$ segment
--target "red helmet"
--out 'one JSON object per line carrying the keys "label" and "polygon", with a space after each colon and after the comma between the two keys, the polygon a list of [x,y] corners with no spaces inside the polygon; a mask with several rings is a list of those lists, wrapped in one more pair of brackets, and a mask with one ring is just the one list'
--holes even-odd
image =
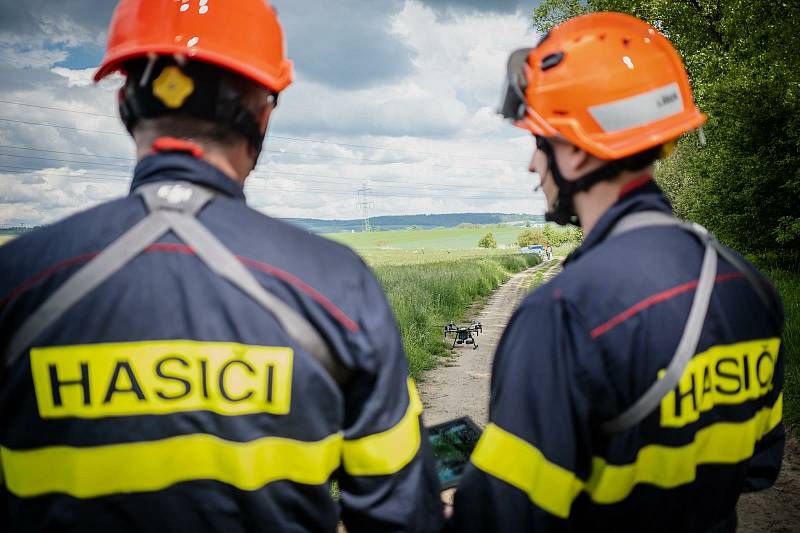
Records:
{"label": "red helmet", "polygon": [[282,30],[273,7],[263,0],[122,0],[115,10],[110,27],[106,54],[94,77],[96,82],[113,72],[123,70],[123,63],[132,59],[151,56],[174,56],[180,64],[186,58],[213,64],[241,75],[276,93],[287,87],[292,80],[292,64],[285,56]]}

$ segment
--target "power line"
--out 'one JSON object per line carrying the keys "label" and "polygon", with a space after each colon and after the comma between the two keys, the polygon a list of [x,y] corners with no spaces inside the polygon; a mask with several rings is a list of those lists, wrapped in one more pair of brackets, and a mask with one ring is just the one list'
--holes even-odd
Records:
{"label": "power line", "polygon": [[520,160],[506,159],[481,156],[473,156],[467,155],[425,151],[408,149],[394,148],[366,145],[337,142],[307,138],[301,138],[277,135],[269,135],[272,138],[295,141],[309,142],[316,143],[350,147],[389,151],[413,153],[427,155],[474,159],[496,161],[524,163],[526,161]]}
{"label": "power line", "polygon": [[[437,185],[433,183],[419,182],[403,180],[394,180],[364,177],[356,177],[336,176],[305,173],[293,171],[285,171],[270,169],[267,175],[257,173],[252,176],[261,179],[268,179],[277,174],[282,175],[297,176],[317,178],[325,178],[334,182],[345,184],[352,181],[369,181],[378,184],[398,184],[407,187],[433,187],[444,190],[466,189],[476,191],[483,190],[493,192],[498,192],[503,191],[515,193],[522,192],[519,188],[499,187],[483,188],[467,184],[449,185],[445,184],[441,185]],[[305,182],[314,180],[302,180]]]}
{"label": "power line", "polygon": [[0,103],[43,109],[66,112],[88,115],[103,117],[114,118],[120,118],[116,115],[114,115],[83,111],[74,110],[70,109],[53,107],[41,105],[27,103],[17,102],[5,100],[0,99]]}
{"label": "power line", "polygon": [[34,148],[5,145],[0,145],[0,149],[13,149],[31,151],[69,155],[75,155],[88,157],[92,157],[123,160],[134,161],[134,158],[117,156],[105,156],[94,154],[88,154],[77,152],[72,152],[51,150]]}
{"label": "power line", "polygon": [[83,164],[87,165],[106,166],[130,169],[131,165],[126,165],[110,163],[68,160],[64,159],[20,155],[18,154],[12,154],[0,153],[0,157],[13,157],[25,159],[43,160],[48,161]]}
{"label": "power line", "polygon": [[[96,174],[91,175],[85,174],[65,174],[46,172],[48,173],[42,173],[28,172],[23,175],[35,175],[41,177],[52,177],[67,178],[84,179],[107,182],[110,181],[131,182],[131,178],[122,176],[116,176],[104,174]],[[16,169],[23,169],[28,170],[24,167],[19,167],[7,165],[0,165],[0,172],[16,172]]]}
{"label": "power line", "polygon": [[[299,190],[289,189],[259,185],[249,185],[244,188],[251,192],[279,192],[297,194],[317,193],[340,196],[352,196],[354,193],[335,189],[306,188]],[[520,199],[520,195],[480,195],[464,196],[453,193],[447,194],[426,194],[424,198],[443,198],[461,200],[511,200]],[[119,176],[98,177],[99,175],[82,174],[78,175],[72,174],[40,173],[40,177],[61,177],[70,179],[91,180],[106,182],[111,181],[130,182],[130,178]],[[407,193],[393,192],[370,192],[371,196],[386,198],[420,198],[419,192],[412,192]],[[0,169],[7,167],[0,165]]]}
{"label": "power line", "polygon": [[[483,189],[468,187],[460,187],[456,188],[437,186],[430,184],[408,183],[384,186],[381,180],[369,180],[386,188],[384,192],[378,192],[372,193],[378,196],[385,196],[390,197],[397,194],[410,195],[409,197],[420,197],[419,191],[423,190],[427,198],[434,195],[438,197],[453,196],[455,191],[463,191],[484,194],[510,194],[509,198],[521,196],[527,191],[507,189]],[[12,172],[22,170],[29,174],[38,172],[37,175],[80,179],[88,178],[95,179],[99,177],[114,181],[130,181],[131,177],[121,174],[110,174],[91,171],[91,174],[82,174],[78,173],[64,174],[43,171],[35,167],[28,167],[0,164],[0,171],[7,169]],[[277,190],[281,191],[302,192],[270,185],[256,183],[249,180],[246,185],[248,189],[255,189],[265,191]],[[300,184],[313,183],[326,184],[343,183],[318,180],[302,180]],[[330,191],[329,189],[308,189],[315,192]],[[285,173],[290,176],[294,174]]]}
{"label": "power line", "polygon": [[504,169],[493,167],[470,167],[446,164],[426,163],[395,161],[387,161],[367,158],[365,157],[356,157],[342,156],[323,154],[312,154],[299,152],[295,152],[282,149],[265,149],[262,151],[284,154],[321,158],[346,160],[355,161],[362,163],[366,162],[375,163],[386,165],[397,164],[454,169],[492,171],[503,171]]}
{"label": "power line", "polygon": [[[472,159],[520,163],[524,163],[527,161],[521,160],[482,156],[418,150],[381,146],[337,142],[320,139],[307,138],[279,135],[270,135],[270,138],[286,140],[298,142],[306,142],[331,145],[377,150],[411,153],[426,155],[449,157],[464,159]],[[98,113],[62,108],[5,100],[0,100],[0,103],[65,112],[110,118],[119,118],[115,115]]]}
{"label": "power line", "polygon": [[0,121],[16,123],[35,126],[46,126],[56,128],[83,132],[105,134],[123,136],[127,136],[126,133],[95,130],[80,128],[69,126],[25,121],[15,119],[1,118],[0,116]]}
{"label": "power line", "polygon": [[[283,155],[294,155],[304,157],[309,157],[357,161],[361,163],[366,162],[376,163],[385,165],[392,164],[403,164],[419,166],[425,166],[454,169],[475,170],[490,170],[503,171],[504,169],[493,167],[470,167],[446,164],[426,163],[395,161],[389,161],[374,159],[363,157],[356,157],[326,154],[313,154],[301,152],[296,152],[283,149],[275,149],[265,148],[261,151]],[[111,132],[99,130],[94,130],[69,126],[11,119],[0,117],[0,121],[16,123],[33,126],[39,126],[50,127],[90,133],[109,134],[119,136],[125,136],[128,134],[117,132]],[[24,150],[29,148],[18,148]]]}
{"label": "power line", "polygon": [[[79,177],[85,176],[85,174],[76,174],[68,175],[58,174],[43,170],[39,167],[27,167],[23,166],[7,165],[0,163],[0,168],[12,169],[12,171],[22,170],[27,171],[28,174],[35,173],[45,176]],[[133,177],[129,174],[111,174],[101,173],[91,170],[92,175],[106,177],[114,179],[120,179],[129,180]],[[66,171],[75,173],[80,172],[77,170],[67,169]]]}
{"label": "power line", "polygon": [[[297,177],[304,177],[321,178],[331,180],[345,180],[338,183],[346,184],[352,180],[360,181],[367,180],[377,183],[393,183],[409,187],[435,188],[445,190],[451,190],[457,187],[478,191],[483,190],[494,192],[506,191],[511,192],[522,192],[517,188],[500,187],[482,188],[468,183],[455,186],[444,185],[437,187],[436,184],[403,180],[392,180],[369,177],[352,177],[306,173],[298,171],[288,171],[275,168],[265,169],[260,166],[252,176],[256,178],[267,179],[276,174]],[[126,165],[104,162],[80,161],[56,158],[4,153],[0,153],[0,157],[28,159],[65,163],[117,168],[132,169],[132,165]],[[106,157],[82,154],[74,152],[44,151],[65,154],[81,155],[87,157]],[[489,177],[470,177],[471,180],[478,179],[487,180]],[[446,177],[443,179],[456,179],[463,180],[468,178],[454,177]],[[19,147],[10,146],[6,148],[19,149],[25,149]],[[126,160],[134,161],[131,157]],[[31,167],[19,167],[25,168],[36,169]],[[123,160],[127,158],[117,158]]]}
{"label": "power line", "polygon": [[[304,157],[310,157],[328,159],[334,159],[354,161],[361,163],[367,162],[376,163],[384,165],[397,164],[432,167],[453,169],[474,170],[490,170],[503,171],[503,169],[492,167],[470,167],[453,165],[430,163],[420,163],[416,162],[412,163],[400,161],[387,161],[367,158],[325,154],[315,154],[279,149],[262,148],[264,152],[273,153],[277,155],[294,155]],[[78,131],[105,134],[111,133],[102,131],[77,128],[41,123],[21,121],[12,119],[0,118],[0,121],[6,121],[35,126],[40,126],[53,127],[59,129],[68,129]],[[9,147],[24,150],[33,150],[29,148],[15,147]],[[86,154],[70,153],[72,155],[84,155]],[[120,133],[112,133],[115,135],[125,135]],[[94,156],[97,157],[112,157],[110,156]]]}

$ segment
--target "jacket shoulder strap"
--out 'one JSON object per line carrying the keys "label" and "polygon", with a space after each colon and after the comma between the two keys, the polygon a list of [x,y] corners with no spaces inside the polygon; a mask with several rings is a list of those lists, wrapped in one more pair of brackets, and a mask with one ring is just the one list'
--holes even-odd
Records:
{"label": "jacket shoulder strap", "polygon": [[11,368],[23,353],[25,349],[33,343],[38,336],[51,326],[79,301],[131,261],[148,246],[156,241],[169,230],[169,223],[161,213],[151,213],[140,221],[107,247],[98,255],[69,278],[44,301],[22,324],[13,336],[7,347],[4,368]]}
{"label": "jacket shoulder strap", "polygon": [[777,322],[770,300],[763,285],[756,275],[737,257],[721,244],[703,227],[695,223],[682,222],[668,214],[658,211],[643,211],[630,214],[620,219],[608,235],[611,237],[645,227],[666,226],[678,226],[696,236],[705,247],[705,251],[697,286],[686,323],[678,345],[672,358],[663,375],[648,388],[646,392],[616,418],[606,422],[602,426],[603,432],[610,433],[626,430],[636,425],[657,408],[663,398],[676,387],[689,362],[696,352],[699,340],[708,310],[711,295],[716,279],[718,254],[743,274],[759,298],[771,314],[773,321]]}
{"label": "jacket shoulder strap", "polygon": [[717,250],[709,243],[714,239],[702,226],[685,224],[664,213],[652,211],[646,211],[632,214],[620,220],[610,234],[612,236],[644,227],[673,225],[679,226],[695,235],[705,246],[705,250],[698,282],[684,329],[677,347],[663,375],[658,379],[631,405],[615,418],[602,424],[603,432],[612,433],[628,429],[636,425],[657,408],[663,398],[677,385],[689,362],[695,353],[706,317],[715,281],[717,269]]}

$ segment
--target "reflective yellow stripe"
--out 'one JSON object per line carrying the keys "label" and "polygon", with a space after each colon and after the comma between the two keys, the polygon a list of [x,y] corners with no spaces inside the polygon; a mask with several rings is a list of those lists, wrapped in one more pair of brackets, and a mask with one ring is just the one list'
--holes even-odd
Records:
{"label": "reflective yellow stripe", "polygon": [[21,452],[0,447],[0,455],[8,489],[19,497],[30,497],[53,492],[65,493],[78,498],[88,498],[116,493],[157,491],[179,482],[194,480],[216,480],[244,490],[255,490],[275,480],[286,480],[313,485],[325,483],[340,463],[342,435],[337,433],[320,441],[308,442],[272,437],[242,443],[227,441],[207,434],[196,434],[153,441],[90,447],[50,447]]}
{"label": "reflective yellow stripe", "polygon": [[582,488],[582,482],[571,472],[547,460],[541,452],[534,446],[494,424],[490,423],[481,437],[472,455],[471,460],[475,466],[489,474],[510,484],[527,493],[529,497],[537,506],[558,517],[568,518],[572,502]]}
{"label": "reflective yellow stripe", "polygon": [[120,343],[110,343],[33,348],[30,353],[30,363],[39,413],[42,418],[101,418],[115,416],[151,415],[203,410],[223,415],[233,415],[267,413],[282,415],[290,413],[294,351],[287,347],[255,346],[229,342],[178,340],[158,340]]}
{"label": "reflective yellow stripe", "polygon": [[422,411],[422,404],[413,381],[409,378],[408,383],[409,404],[406,412],[402,419],[393,427],[383,432],[352,440],[345,440],[343,444],[343,464],[346,472],[351,475],[362,476],[389,475],[399,471],[415,457],[420,445],[420,437],[419,416]]}
{"label": "reflective yellow stripe", "polygon": [[471,458],[477,468],[527,493],[532,502],[555,516],[567,518],[574,500],[581,491],[586,491],[592,500],[601,504],[617,503],[625,499],[637,484],[645,483],[668,489],[692,482],[695,478],[697,466],[705,464],[735,464],[752,456],[755,444],[781,422],[783,399],[782,393],[772,407],[762,408],[752,419],[739,423],[720,422],[699,430],[692,443],[679,447],[652,445],[644,447],[638,452],[636,463],[621,466],[609,465],[601,458],[594,457],[591,478],[585,483],[572,472],[552,463],[534,446],[493,424],[488,425]]}
{"label": "reflective yellow stripe", "polygon": [[720,422],[701,429],[696,433],[694,441],[682,447],[670,447],[659,445],[650,445],[640,449],[635,463],[623,466],[609,465],[601,458],[594,458],[592,472],[585,489],[595,502],[603,504],[616,503],[626,498],[637,484],[644,483],[668,489],[695,481],[696,466],[706,464],[734,464],[747,459],[753,455],[755,443],[780,423],[782,415],[782,393],[772,408],[764,408],[748,421],[737,423]]}

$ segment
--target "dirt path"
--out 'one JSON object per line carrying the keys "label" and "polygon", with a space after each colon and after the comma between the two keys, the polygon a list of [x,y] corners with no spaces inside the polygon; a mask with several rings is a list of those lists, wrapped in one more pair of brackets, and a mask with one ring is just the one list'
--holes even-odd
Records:
{"label": "dirt path", "polygon": [[[431,425],[465,415],[470,416],[480,427],[487,424],[490,378],[492,359],[501,335],[513,311],[527,294],[537,278],[536,273],[541,272],[544,283],[561,270],[560,263],[555,260],[537,266],[515,275],[505,284],[492,294],[481,310],[466,318],[479,320],[483,325],[483,333],[477,339],[479,347],[474,350],[464,345],[458,346],[442,366],[427,373],[419,388],[425,408],[425,424]],[[774,487],[759,493],[742,495],[737,509],[739,520],[738,531],[744,533],[800,533],[800,444],[795,437],[788,436],[781,473]]]}
{"label": "dirt path", "polygon": [[473,349],[466,345],[459,345],[440,367],[426,374],[423,382],[418,385],[425,408],[425,424],[431,425],[464,415],[470,416],[480,427],[487,423],[490,376],[493,356],[501,335],[513,311],[528,293],[537,272],[542,272],[542,279],[546,281],[560,271],[560,261],[552,260],[514,275],[510,280],[493,293],[478,314],[467,318],[480,320],[484,332],[477,337],[478,349]]}
{"label": "dirt path", "polygon": [[787,434],[787,439],[781,472],[775,485],[770,489],[757,493],[741,495],[737,508],[740,532],[751,533],[800,533],[800,444],[796,438]]}

